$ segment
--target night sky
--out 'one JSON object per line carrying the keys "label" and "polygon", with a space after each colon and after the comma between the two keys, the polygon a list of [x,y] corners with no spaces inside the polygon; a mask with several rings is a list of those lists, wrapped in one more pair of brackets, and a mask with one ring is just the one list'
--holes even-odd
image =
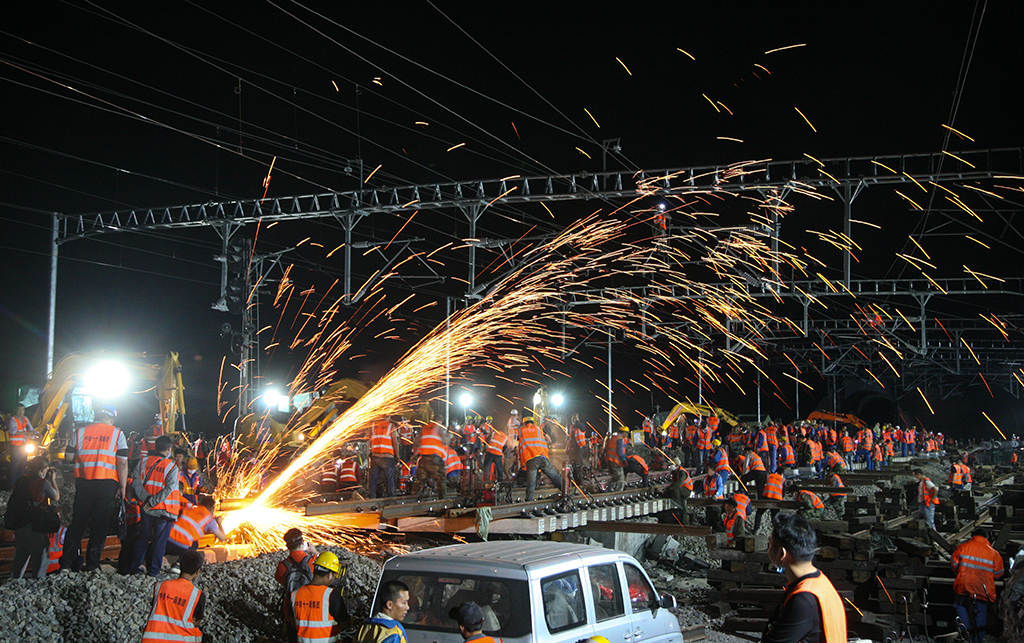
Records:
{"label": "night sky", "polygon": [[[925,2],[647,3],[607,7],[591,3],[413,3],[301,4],[290,1],[201,4],[102,3],[39,1],[6,16],[0,32],[0,78],[5,116],[0,125],[0,226],[4,255],[0,297],[1,407],[11,407],[14,386],[40,383],[45,370],[50,214],[260,197],[270,158],[277,156],[269,196],[353,189],[359,182],[358,157],[375,186],[602,169],[600,140],[621,137],[622,155],[607,159],[609,169],[681,167],[766,158],[789,159],[939,151],[949,123],[975,138],[950,150],[1022,145],[1017,84],[1024,56],[1018,31],[1024,14],[1021,3]],[[208,227],[139,234],[110,234],[61,246],[55,356],[75,351],[181,351],[185,365],[190,429],[220,431],[214,408],[218,367],[227,347],[217,328],[237,319],[209,309],[219,292],[218,237]],[[865,248],[854,277],[896,277],[892,256],[914,224],[905,205],[886,188],[870,189],[855,203],[855,216],[887,225],[858,239]],[[482,220],[480,236],[505,237],[551,232],[598,207],[590,202],[553,204],[554,220],[538,205],[497,209]],[[1020,277],[1020,252],[998,247],[988,254],[952,238],[933,246],[946,275],[966,261],[993,274]],[[260,233],[258,250],[271,253],[306,238],[332,249],[344,238],[337,223],[320,220],[283,223]],[[971,394],[939,408],[931,425],[953,431],[969,429],[957,413],[980,404],[1003,422],[1019,422],[1021,404],[1003,392],[994,401]],[[458,212],[425,211],[408,224],[402,235],[423,238],[417,248],[434,248],[468,232]],[[341,274],[340,252],[325,260],[323,250],[308,244],[291,254],[296,281],[323,289]],[[355,352],[367,354],[352,374],[376,377],[409,344],[372,340],[371,332]],[[809,207],[785,223],[784,234],[840,226],[841,212],[836,205]],[[390,239],[406,221],[407,215],[373,215],[356,229],[356,239]],[[407,317],[401,336],[415,340],[440,320],[443,304]],[[297,358],[282,351],[264,362],[266,381],[286,382]],[[452,279],[417,290],[421,303],[461,291]],[[466,276],[464,250],[444,253],[450,276]],[[620,396],[623,412],[651,407],[650,396]],[[753,401],[735,395],[718,401],[740,413],[753,413]],[[891,419],[892,407],[862,404],[865,420]],[[126,422],[143,422],[148,401],[132,400]],[[365,278],[379,263],[357,255],[354,271]],[[800,403],[804,415],[826,391],[820,385]],[[961,312],[962,303],[936,301],[937,311]],[[770,414],[792,415],[780,402],[765,402]],[[842,267],[838,253],[824,256],[833,275]],[[703,94],[723,102],[735,115],[714,109]],[[967,45],[984,6],[975,47]],[[794,112],[795,105],[815,124],[816,133]],[[1018,312],[1020,303],[1001,301],[1002,311]],[[766,55],[767,50],[795,44],[807,45]],[[478,259],[486,266],[496,255],[483,251]],[[566,386],[582,389],[593,375]],[[966,304],[983,311],[988,301]]]}

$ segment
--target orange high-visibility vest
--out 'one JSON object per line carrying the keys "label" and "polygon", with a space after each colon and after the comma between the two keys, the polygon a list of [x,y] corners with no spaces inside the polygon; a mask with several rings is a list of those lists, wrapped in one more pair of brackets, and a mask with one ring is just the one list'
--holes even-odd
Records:
{"label": "orange high-visibility vest", "polygon": [[332,458],[325,462],[321,471],[321,477],[320,481],[323,486],[330,488],[335,488],[338,484],[338,472],[336,460]]}
{"label": "orange high-visibility vest", "polygon": [[824,509],[824,503],[817,494],[806,490],[799,490],[798,495],[801,498],[806,498],[810,500],[813,509]]}
{"label": "orange high-visibility vest", "polygon": [[187,579],[179,578],[157,583],[154,590],[154,603],[142,637],[142,641],[174,643],[187,642],[201,643],[202,633],[193,621],[194,611],[202,592]]}
{"label": "orange high-visibility vest", "polygon": [[[833,487],[843,487],[845,486],[841,478],[838,474],[833,473],[830,477],[831,482]],[[830,494],[830,497],[836,498],[837,497],[845,497],[849,494],[846,492],[835,492]]]}
{"label": "orange high-visibility vest", "polygon": [[420,437],[420,443],[417,455],[421,457],[426,456],[438,456],[443,460],[445,456],[445,450],[439,427],[436,425],[428,425],[423,428]]}
{"label": "orange high-visibility vest", "polygon": [[739,518],[743,518],[737,509],[737,511],[731,515],[723,514],[723,521],[726,531],[728,544],[732,544],[734,541],[734,534],[736,519]]}
{"label": "orange high-visibility vest", "polygon": [[645,418],[642,423],[642,429],[644,433],[648,434],[652,433],[654,428],[653,421],[649,418]]}
{"label": "orange high-visibility vest", "polygon": [[649,472],[649,468],[647,464],[641,456],[634,454],[631,455],[627,456],[627,460],[631,460],[638,464],[644,475],[647,475]]}
{"label": "orange high-visibility vest", "polygon": [[950,563],[957,574],[954,584],[954,592],[961,595],[970,596],[993,603],[996,595],[994,580],[1003,576],[1004,566],[1001,556],[983,536],[975,536],[962,544],[955,550]]}
{"label": "orange high-visibility vest", "polygon": [[582,429],[577,427],[573,431],[575,440],[577,447],[581,449],[586,447],[587,445],[586,433]]}
{"label": "orange high-visibility vest", "polygon": [[751,502],[750,497],[742,493],[734,493],[733,496],[737,503],[737,512],[745,521],[747,518],[747,510]]}
{"label": "orange high-visibility vest", "polygon": [[121,430],[112,425],[100,423],[95,423],[85,427],[78,432],[76,441],[75,466],[75,478],[94,480],[118,480],[118,476],[116,464],[116,453],[121,434]]}
{"label": "orange high-visibility vest", "polygon": [[931,479],[926,478],[919,483],[918,492],[918,499],[919,503],[927,506],[940,504],[937,496],[938,488],[936,487],[928,488],[927,484]]}
{"label": "orange high-visibility vest", "polygon": [[765,430],[767,435],[767,441],[769,446],[778,446],[779,442],[778,441],[777,427],[773,425],[769,425]]}
{"label": "orange high-visibility vest", "polygon": [[799,582],[787,600],[797,593],[806,592],[812,593],[818,600],[823,632],[825,637],[825,643],[844,643],[848,640],[847,633],[845,610],[841,599],[834,587],[822,571],[818,577],[806,578]]}
{"label": "orange high-visibility vest", "polygon": [[762,497],[766,499],[782,500],[783,496],[783,485],[784,479],[782,474],[778,473],[769,473],[766,477],[762,493]]}
{"label": "orange high-visibility vest", "polygon": [[965,464],[961,464],[960,467],[963,478],[963,483],[966,484],[972,483],[972,475],[971,470],[969,466]]}
{"label": "orange high-visibility vest", "polygon": [[298,639],[301,643],[330,642],[339,641],[341,633],[341,629],[329,612],[330,598],[333,588],[323,585],[308,584],[294,591],[291,598],[292,611],[294,615]]}
{"label": "orange high-visibility vest", "polygon": [[520,427],[520,437],[521,459],[524,463],[535,457],[548,457],[548,446],[541,430],[534,422],[527,422]]}
{"label": "orange high-visibility vest", "polygon": [[843,458],[833,451],[828,451],[826,454],[826,461],[827,467],[831,468],[835,466],[844,467],[845,465],[845,461]]}
{"label": "orange high-visibility vest", "polygon": [[620,467],[624,465],[619,455],[618,446],[622,439],[620,435],[616,433],[611,436],[607,441],[605,445],[604,456],[607,463]]}
{"label": "orange high-visibility vest", "polygon": [[[149,455],[144,462],[142,469],[144,474],[148,472],[149,477],[143,481],[144,488],[149,495],[157,495],[163,490],[167,472],[176,465],[172,459],[157,455]],[[180,509],[180,502],[178,494],[171,493],[160,503],[148,509],[156,511],[163,511],[177,515]]]}
{"label": "orange high-visibility vest", "polygon": [[380,456],[394,458],[395,454],[392,441],[392,432],[390,424],[387,420],[376,420],[371,427],[371,453]]}
{"label": "orange high-visibility vest", "polygon": [[680,468],[681,475],[682,479],[681,486],[686,489],[692,492],[693,490],[693,480],[690,476],[688,472],[685,468]]}
{"label": "orange high-visibility vest", "polygon": [[783,465],[795,465],[795,451],[792,446],[787,443],[781,446],[779,458],[782,462]]}
{"label": "orange high-visibility vest", "polygon": [[25,446],[27,439],[27,432],[28,418],[11,417],[15,424],[15,431],[9,434],[9,443],[11,447]]}
{"label": "orange high-visibility vest", "polygon": [[[509,437],[504,433],[494,429],[487,444],[487,453],[500,456],[503,455],[504,448]],[[585,446],[585,443],[580,446]]]}
{"label": "orange high-visibility vest", "polygon": [[766,471],[762,458],[755,454],[752,453],[746,457],[742,470],[744,474],[754,471]]}
{"label": "orange high-visibility vest", "polygon": [[190,548],[194,542],[198,541],[204,534],[207,526],[214,520],[213,515],[204,507],[200,506],[186,507],[173,525],[169,536],[170,540],[186,549]]}
{"label": "orange high-visibility vest", "polygon": [[60,561],[63,551],[63,545],[67,529],[67,527],[62,525],[57,532],[50,535],[47,553],[48,555],[46,572],[47,574],[55,572],[60,569]]}
{"label": "orange high-visibility vest", "polygon": [[707,427],[713,431],[716,430],[719,425],[719,418],[716,416],[709,416],[707,422]]}
{"label": "orange high-visibility vest", "polygon": [[950,473],[947,482],[952,485],[958,485],[958,486],[963,484],[963,477],[961,469],[961,465],[955,463],[951,465]]}
{"label": "orange high-visibility vest", "polygon": [[706,427],[705,427],[698,430],[697,435],[697,442],[696,446],[697,450],[712,450],[713,431]]}
{"label": "orange high-visibility vest", "polygon": [[357,459],[354,457],[344,459],[340,467],[338,480],[339,484],[345,484],[349,485],[358,483],[358,478],[357,474],[358,466]]}
{"label": "orange high-visibility vest", "polygon": [[842,452],[850,452],[854,451],[854,444],[852,438],[848,435],[844,435],[841,440],[842,448]]}
{"label": "orange high-visibility vest", "polygon": [[729,464],[728,455],[725,449],[720,447],[717,451],[718,459],[716,462],[716,471],[730,470]]}
{"label": "orange high-visibility vest", "polygon": [[455,452],[452,448],[448,447],[446,450],[446,454],[444,463],[445,465],[445,474],[447,475],[453,472],[463,470],[465,468],[457,452]]}
{"label": "orange high-visibility vest", "polygon": [[702,489],[704,497],[721,497],[723,491],[719,486],[719,479],[717,475],[706,475],[703,481],[703,485]]}

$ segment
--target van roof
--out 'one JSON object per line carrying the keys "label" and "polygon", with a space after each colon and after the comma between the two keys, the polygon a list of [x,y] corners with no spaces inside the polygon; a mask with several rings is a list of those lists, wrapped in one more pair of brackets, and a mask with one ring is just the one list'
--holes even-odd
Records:
{"label": "van roof", "polygon": [[520,540],[518,541],[500,541],[460,544],[422,550],[396,557],[405,561],[421,563],[432,561],[444,561],[454,563],[477,563],[497,567],[528,569],[567,555],[582,557],[597,555],[613,555],[619,552],[601,547],[575,544],[541,541]]}

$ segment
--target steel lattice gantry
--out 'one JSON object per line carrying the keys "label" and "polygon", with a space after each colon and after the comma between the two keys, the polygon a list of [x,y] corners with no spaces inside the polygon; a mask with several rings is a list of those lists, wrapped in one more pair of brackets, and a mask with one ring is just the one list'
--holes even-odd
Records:
{"label": "steel lattice gantry", "polygon": [[[468,219],[469,272],[467,296],[478,297],[483,287],[475,283],[475,251],[477,247],[500,247],[505,240],[476,239],[476,223],[490,206],[526,204],[535,202],[600,200],[619,203],[645,195],[664,196],[701,192],[743,193],[750,192],[770,193],[812,189],[835,194],[843,207],[844,232],[850,237],[851,205],[862,189],[869,186],[977,181],[1024,173],[1024,147],[937,153],[906,154],[783,161],[768,160],[719,165],[632,171],[585,172],[543,176],[522,176],[365,189],[258,199],[211,202],[142,209],[127,209],[76,215],[55,214],[53,219],[49,370],[52,366],[56,281],[56,259],[60,244],[105,234],[162,229],[209,227],[217,231],[226,246],[233,233],[250,223],[325,218],[337,219],[345,233],[345,293],[351,297],[351,253],[353,228],[366,217],[409,210],[459,209]],[[844,259],[842,290],[830,289],[820,281],[788,282],[783,290],[762,284],[748,286],[744,294],[752,298],[795,298],[806,307],[816,298],[843,296],[882,298],[909,296],[923,303],[940,291],[924,280],[853,280],[851,276],[848,252]],[[942,295],[1021,294],[1022,283],[1006,283],[995,290],[983,290],[970,279],[939,280]],[[701,298],[714,291],[735,290],[735,283],[704,284],[699,288],[652,289],[642,295],[654,298]],[[586,293],[581,293],[568,306],[586,302]],[[804,332],[808,329],[805,313]]]}

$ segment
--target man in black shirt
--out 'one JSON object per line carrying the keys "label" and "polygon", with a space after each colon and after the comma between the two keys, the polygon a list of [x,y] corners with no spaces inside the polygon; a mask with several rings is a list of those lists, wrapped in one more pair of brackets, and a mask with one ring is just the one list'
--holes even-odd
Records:
{"label": "man in black shirt", "polygon": [[769,543],[768,554],[772,563],[783,570],[789,583],[782,601],[769,623],[761,640],[773,643],[845,643],[847,639],[845,612],[841,598],[825,575],[813,565],[813,556],[817,546],[816,534],[806,519],[796,514],[780,514],[776,519]]}

